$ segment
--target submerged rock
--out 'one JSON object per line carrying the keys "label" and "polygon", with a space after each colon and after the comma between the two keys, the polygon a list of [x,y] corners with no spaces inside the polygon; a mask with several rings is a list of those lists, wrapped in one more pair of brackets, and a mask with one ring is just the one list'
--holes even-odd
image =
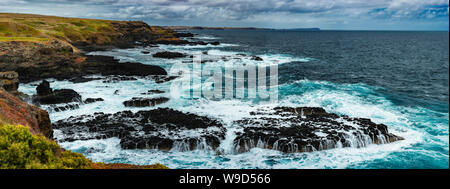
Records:
{"label": "submerged rock", "polygon": [[194,37],[194,34],[190,33],[175,33],[174,36],[179,38],[182,37]]}
{"label": "submerged rock", "polygon": [[75,83],[83,83],[95,80],[99,80],[102,78],[87,78],[85,77],[79,76],[77,77],[76,77],[69,79],[70,82]]}
{"label": "submerged rock", "polygon": [[290,153],[299,152],[309,152],[313,151],[344,147],[353,147],[357,148],[364,147],[370,144],[384,144],[404,139],[403,138],[389,133],[386,125],[382,124],[377,124],[368,119],[362,118],[351,118],[347,116],[339,116],[335,114],[328,113],[322,108],[300,107],[296,108],[288,107],[278,107],[271,109],[263,109],[250,113],[251,117],[236,121],[234,123],[244,128],[242,133],[239,133],[234,142],[235,148],[237,152],[244,152],[256,147],[272,149]]}
{"label": "submerged rock", "polygon": [[154,42],[157,44],[172,45],[183,45],[189,44],[193,43],[187,40],[169,40],[161,39],[163,40],[158,40]]}
{"label": "submerged rock", "polygon": [[88,104],[101,101],[104,101],[104,99],[100,98],[88,98],[83,101],[84,104]]}
{"label": "submerged rock", "polygon": [[252,56],[251,60],[259,61],[263,61],[264,60],[260,57],[256,56]]}
{"label": "submerged rock", "polygon": [[157,94],[161,94],[166,92],[164,91],[163,91],[155,89],[156,90],[148,90],[147,92],[143,93],[140,94],[144,95]]}
{"label": "submerged rock", "polygon": [[113,114],[95,113],[92,115],[86,115],[74,117],[58,121],[54,124],[54,128],[60,130],[63,134],[59,141],[67,141],[97,139],[116,137],[121,139],[120,146],[125,149],[148,148],[148,149],[175,150],[185,151],[197,149],[216,149],[224,138],[226,130],[220,122],[210,118],[189,113],[185,113],[171,109],[165,108],[160,108],[148,111],[140,111],[136,113],[129,111],[120,112]]}
{"label": "submerged rock", "polygon": [[152,55],[154,56],[152,57],[161,58],[171,59],[176,58],[181,58],[186,57],[186,55],[182,53],[176,52],[172,52],[167,51],[163,52],[158,52]]}
{"label": "submerged rock", "polygon": [[66,105],[60,106],[56,106],[54,105],[49,108],[51,108],[50,111],[55,112],[59,112],[63,111],[72,110],[79,109],[79,104],[68,104]]}
{"label": "submerged rock", "polygon": [[159,84],[162,83],[170,81],[175,79],[179,77],[180,76],[172,76],[162,75],[158,75],[156,76],[152,76],[149,78],[155,80],[155,83]]}
{"label": "submerged rock", "polygon": [[104,99],[100,98],[87,98],[81,103],[73,103],[62,105],[51,104],[47,109],[50,113],[55,112],[67,111],[72,110],[79,109],[80,107],[80,105],[86,104],[90,104],[95,102],[104,101]]}
{"label": "submerged rock", "polygon": [[130,100],[128,100],[123,102],[124,106],[129,107],[144,107],[155,106],[159,104],[165,103],[165,102],[169,101],[169,99],[165,97],[153,98],[145,98],[135,97]]}
{"label": "submerged rock", "polygon": [[108,78],[107,76],[103,82],[104,83],[117,83],[121,81],[133,81],[137,80],[137,78],[130,76],[108,76]]}
{"label": "submerged rock", "polygon": [[214,42],[212,42],[209,44],[217,46],[218,45],[220,45],[220,42],[216,41]]}

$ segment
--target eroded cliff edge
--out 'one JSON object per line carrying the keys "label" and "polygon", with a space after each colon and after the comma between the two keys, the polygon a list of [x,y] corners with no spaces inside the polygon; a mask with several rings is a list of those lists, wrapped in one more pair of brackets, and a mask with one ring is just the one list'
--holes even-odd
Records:
{"label": "eroded cliff edge", "polygon": [[137,63],[130,65],[119,65],[117,60],[106,57],[100,57],[86,56],[86,52],[116,48],[129,48],[137,46],[153,45],[159,43],[184,43],[176,36],[174,31],[155,26],[150,26],[143,22],[137,21],[119,21],[84,19],[22,14],[9,14],[1,13],[0,18],[0,71],[18,71],[20,82],[29,82],[47,78],[66,79],[82,75],[98,73],[104,74],[139,75],[166,75],[165,70],[157,66],[150,66]]}
{"label": "eroded cliff edge", "polygon": [[[63,159],[64,154],[68,154],[53,141],[53,128],[47,111],[27,103],[30,98],[17,91],[19,83],[35,81],[47,78],[67,79],[90,74],[113,75],[135,75],[139,76],[156,75],[166,75],[167,73],[164,69],[158,66],[145,65],[140,63],[119,64],[118,60],[111,57],[99,56],[89,56],[84,53],[95,50],[105,50],[113,48],[129,48],[138,45],[148,45],[160,42],[165,43],[178,40],[173,31],[148,25],[144,22],[128,21],[130,22],[69,18],[35,15],[0,13],[0,126],[4,132],[0,133],[3,140],[11,140],[5,144],[7,149],[1,149],[2,160],[17,159],[11,156],[9,148],[20,145],[26,148],[33,148],[29,142],[42,142],[51,147],[51,158]],[[68,166],[60,164],[50,164],[45,160],[40,168],[97,168],[104,169],[112,168],[116,169],[125,168],[168,168],[160,164],[145,166],[140,166],[124,164],[113,164],[93,163],[80,154],[70,153],[70,158],[75,158],[84,161],[86,166],[72,165]],[[13,161],[7,162],[8,166],[4,167],[2,161],[2,168],[33,168],[33,165],[23,163],[29,160],[24,159],[20,162]],[[9,136],[17,134],[26,136],[28,131],[34,136],[28,142]],[[17,154],[24,153],[31,157],[29,149]],[[26,126],[27,131],[21,130],[21,125]],[[37,160],[33,158],[32,163]],[[38,138],[41,136],[47,139]]]}

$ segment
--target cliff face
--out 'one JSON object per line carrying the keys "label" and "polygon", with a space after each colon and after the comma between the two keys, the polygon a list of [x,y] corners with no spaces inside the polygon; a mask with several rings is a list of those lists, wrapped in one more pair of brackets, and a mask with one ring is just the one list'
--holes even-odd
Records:
{"label": "cliff face", "polygon": [[17,89],[19,85],[18,80],[18,74],[15,72],[0,72],[0,122],[11,124],[19,124],[23,125],[28,126],[31,133],[36,134],[41,134],[49,139],[53,138],[53,131],[51,123],[49,118],[49,114],[44,110],[32,105],[30,105],[20,99],[17,95],[20,95]]}
{"label": "cliff face", "polygon": [[100,49],[112,47],[132,47],[137,42],[141,42],[145,43],[163,39],[167,40],[171,39],[176,40],[173,30],[155,26],[150,26],[143,22],[139,21],[118,21],[91,19],[69,18],[51,16],[23,14],[0,13],[0,41],[22,40],[23,41],[43,41],[54,38],[68,42],[78,47],[85,48],[100,48]]}
{"label": "cliff face", "polygon": [[74,74],[80,72],[80,65],[85,59],[83,55],[76,48],[64,41],[55,39],[43,42],[19,41],[0,42],[0,71],[15,71],[19,73],[21,82],[31,81],[35,78],[58,77],[69,74]]}
{"label": "cliff face", "polygon": [[70,18],[24,14],[0,13],[0,120],[5,123],[28,125],[33,134],[41,133],[48,138],[52,138],[52,129],[48,114],[46,111],[26,103],[19,99],[20,93],[16,91],[20,82],[28,82],[46,78],[66,79],[87,74],[122,75],[164,75],[168,74],[162,67],[145,65],[139,63],[119,64],[117,60],[107,57],[96,57],[84,55],[83,51],[102,50],[110,48],[125,48],[132,47],[138,44],[148,44],[160,40],[178,40],[174,35],[173,30],[148,25],[139,21],[119,21],[88,19]]}
{"label": "cliff face", "polygon": [[[98,62],[98,59],[89,61],[87,56],[82,51],[104,50],[112,48],[126,48],[133,47],[139,44],[150,44],[159,41],[175,41],[180,40],[174,34],[173,30],[163,28],[155,26],[150,26],[143,22],[137,21],[116,21],[87,19],[67,18],[48,16],[21,14],[0,14],[0,71],[15,71],[19,73],[20,78],[20,82],[28,82],[46,78],[51,78],[64,79],[91,73],[97,73],[105,69],[92,70],[93,67],[106,66],[112,65],[117,62]],[[142,70],[153,70],[146,72],[157,75],[166,74],[164,70],[137,65]]]}
{"label": "cliff face", "polygon": [[[120,64],[113,57],[95,56],[84,55],[84,52],[96,50],[105,50],[111,48],[129,48],[139,44],[144,45],[155,43],[159,41],[174,41],[178,40],[173,31],[154,26],[150,26],[143,22],[134,21],[130,22],[56,17],[36,15],[0,13],[0,134],[3,142],[0,146],[0,168],[93,168],[97,169],[144,168],[168,168],[159,164],[144,166],[138,166],[126,164],[115,164],[93,163],[80,154],[64,151],[53,141],[47,139],[53,139],[53,128],[47,112],[22,100],[25,95],[17,91],[20,82],[29,82],[47,78],[66,79],[91,74],[114,75],[134,75],[138,76],[157,75],[167,75],[166,71],[162,67],[135,63]],[[41,158],[44,156],[33,157],[33,152],[42,153],[50,157]],[[45,143],[52,147],[38,146],[33,144],[41,144]],[[19,146],[21,151],[13,150]],[[74,164],[74,162],[83,162],[83,164]],[[24,135],[28,139],[19,138]],[[50,163],[49,158],[53,159]]]}
{"label": "cliff face", "polygon": [[93,162],[85,157],[81,154],[62,149],[53,139],[53,129],[47,112],[37,107],[28,104],[16,96],[21,94],[16,90],[19,84],[18,79],[18,74],[15,72],[0,72],[0,169],[73,169],[167,169],[169,168],[161,164],[143,165],[120,164],[118,163],[108,164],[101,162]]}
{"label": "cliff face", "polygon": [[44,110],[32,105],[30,105],[23,101],[19,98],[11,94],[2,88],[0,88],[0,122],[4,123],[13,124],[19,124],[27,126],[32,134],[41,134],[49,139],[53,139],[53,131],[51,123],[49,118],[49,114]]}

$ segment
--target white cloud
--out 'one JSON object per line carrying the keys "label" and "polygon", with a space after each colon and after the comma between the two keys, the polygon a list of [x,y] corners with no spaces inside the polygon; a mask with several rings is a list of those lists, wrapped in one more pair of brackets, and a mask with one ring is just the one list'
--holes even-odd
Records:
{"label": "white cloud", "polygon": [[404,22],[410,23],[415,19],[422,19],[420,23],[427,22],[433,23],[445,21],[448,28],[448,0],[379,0],[375,1],[365,0],[80,0],[0,0],[0,12],[20,12],[80,17],[92,17],[92,18],[145,20],[155,24],[174,25],[198,25],[202,24],[211,25],[238,25],[283,27],[309,25],[324,26],[338,24],[350,25],[358,20],[378,22],[380,20],[390,24]]}

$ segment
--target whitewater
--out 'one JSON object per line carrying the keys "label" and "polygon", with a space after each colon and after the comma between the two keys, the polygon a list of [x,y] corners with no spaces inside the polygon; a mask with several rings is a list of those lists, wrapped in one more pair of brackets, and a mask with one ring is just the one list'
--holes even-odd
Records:
{"label": "whitewater", "polygon": [[[398,105],[380,91],[389,90],[381,86],[376,86],[363,83],[343,83],[331,81],[311,79],[307,77],[286,82],[282,82],[278,85],[279,101],[271,103],[260,103],[235,99],[225,99],[217,101],[202,99],[192,99],[174,98],[171,82],[156,84],[154,80],[143,77],[136,77],[136,80],[105,83],[101,80],[95,80],[83,83],[73,83],[69,81],[49,80],[53,89],[74,89],[84,98],[103,98],[104,101],[83,105],[78,109],[68,111],[54,112],[50,106],[41,106],[49,111],[52,122],[65,119],[71,116],[90,114],[97,112],[112,113],[127,110],[134,112],[164,107],[214,118],[221,121],[227,130],[225,139],[220,142],[219,153],[205,147],[190,151],[183,150],[181,146],[175,146],[171,151],[162,151],[154,149],[123,150],[120,146],[119,138],[66,142],[59,143],[63,148],[81,153],[94,161],[101,161],[111,163],[128,163],[144,165],[146,164],[161,163],[171,168],[187,168],[191,169],[208,168],[252,168],[277,168],[290,169],[329,168],[449,168],[449,111],[438,111],[427,107]],[[306,107],[322,107],[328,112],[353,117],[370,118],[374,123],[387,125],[391,133],[405,138],[405,140],[380,145],[372,144],[362,148],[343,148],[303,153],[286,153],[256,147],[245,153],[235,153],[233,149],[233,140],[241,129],[233,125],[233,121],[238,120],[258,109],[277,106]],[[189,58],[173,59],[159,59],[140,52],[145,50],[150,52],[173,51],[188,54],[206,54],[201,58],[214,60],[204,65],[214,67],[225,67],[229,61],[218,58],[225,55],[232,57],[242,54],[255,55],[265,60],[260,64],[272,65],[307,64],[319,64],[318,57],[301,56],[284,53],[270,52],[255,54],[245,51],[237,51],[232,48],[246,46],[238,43],[222,43],[216,46],[210,45],[183,46],[163,45],[156,47],[120,49],[89,53],[93,55],[102,55],[113,56],[123,62],[139,62],[151,65],[157,65],[169,70],[175,64],[189,61]],[[144,95],[148,97],[168,97],[170,101],[153,107],[138,108],[124,107],[122,102],[135,97],[145,96],[141,94],[154,89],[168,92],[161,94]],[[36,87],[40,81],[21,85],[19,91],[34,96]],[[195,37],[201,39],[220,40],[224,37],[201,34]],[[242,64],[249,64],[255,62],[248,58],[242,58]],[[55,129],[54,138],[58,139],[62,133]],[[187,89],[182,89],[177,93],[184,93]],[[196,133],[185,133],[194,137]],[[88,77],[100,77],[98,74]],[[118,95],[111,95],[118,91]]]}

